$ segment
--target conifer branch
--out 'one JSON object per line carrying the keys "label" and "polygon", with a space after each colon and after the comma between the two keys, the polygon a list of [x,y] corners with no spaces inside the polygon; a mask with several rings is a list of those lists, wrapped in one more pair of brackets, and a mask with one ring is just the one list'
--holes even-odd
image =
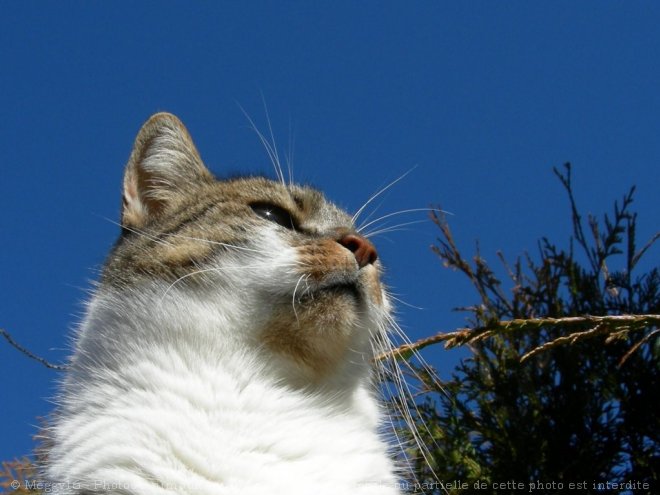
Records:
{"label": "conifer branch", "polygon": [[38,495],[42,492],[28,488],[28,482],[33,481],[37,478],[37,469],[34,463],[26,456],[21,459],[15,459],[12,461],[4,461],[1,463],[0,476],[0,486],[3,494],[26,495],[31,494]]}
{"label": "conifer branch", "polygon": [[630,349],[622,358],[618,364],[619,369],[627,361],[629,357],[635,353],[643,344],[647,342],[656,335],[660,334],[660,328],[657,328],[645,336],[633,345]]}
{"label": "conifer branch", "polygon": [[[571,330],[569,334],[558,338],[541,345],[523,355],[520,359],[521,363],[539,353],[560,345],[572,344],[577,341],[601,335],[620,336],[630,332],[652,327],[660,328],[660,315],[613,315],[609,316],[589,316],[554,318],[517,319],[492,322],[488,325],[476,328],[463,328],[450,332],[441,332],[410,344],[404,344],[376,357],[378,361],[390,358],[407,360],[414,354],[424,348],[445,341],[445,348],[449,349],[467,344],[471,344],[492,336],[509,332],[527,330],[540,330],[545,327],[561,327]],[[640,346],[659,331],[655,330],[636,343],[622,360],[622,363]]]}

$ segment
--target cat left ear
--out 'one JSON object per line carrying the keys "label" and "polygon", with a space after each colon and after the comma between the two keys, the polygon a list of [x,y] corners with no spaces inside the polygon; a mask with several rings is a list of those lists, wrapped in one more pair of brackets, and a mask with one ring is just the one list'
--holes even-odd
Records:
{"label": "cat left ear", "polygon": [[178,118],[168,113],[159,113],[152,116],[141,128],[136,138],[132,152],[125,170],[124,180],[123,201],[121,220],[124,227],[142,227],[152,218],[163,214],[168,206],[192,188],[201,183],[207,183],[214,179],[212,175],[204,165],[196,148],[186,128]]}

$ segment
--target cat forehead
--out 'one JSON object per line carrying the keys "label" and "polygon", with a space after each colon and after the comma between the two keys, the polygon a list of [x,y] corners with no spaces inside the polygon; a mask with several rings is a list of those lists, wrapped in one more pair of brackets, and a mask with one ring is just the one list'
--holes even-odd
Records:
{"label": "cat forehead", "polygon": [[260,176],[242,177],[225,180],[218,180],[213,186],[223,201],[234,201],[244,203],[269,203],[286,209],[298,216],[328,225],[352,226],[352,220],[349,215],[326,198],[322,192],[310,186],[293,184],[286,184]]}

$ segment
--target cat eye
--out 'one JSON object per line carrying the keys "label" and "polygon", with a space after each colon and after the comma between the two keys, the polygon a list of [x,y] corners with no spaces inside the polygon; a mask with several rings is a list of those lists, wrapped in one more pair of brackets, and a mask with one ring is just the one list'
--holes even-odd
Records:
{"label": "cat eye", "polygon": [[295,220],[287,210],[276,205],[264,202],[257,202],[249,205],[255,213],[265,219],[291,230],[296,230]]}

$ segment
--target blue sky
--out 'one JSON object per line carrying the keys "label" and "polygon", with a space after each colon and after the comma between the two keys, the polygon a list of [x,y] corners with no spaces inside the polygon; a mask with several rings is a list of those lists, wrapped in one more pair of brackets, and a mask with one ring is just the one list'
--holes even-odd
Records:
{"label": "blue sky", "polygon": [[[0,199],[2,208],[0,325],[31,350],[57,363],[67,355],[70,332],[80,317],[88,289],[116,236],[122,172],[138,127],[153,111],[173,111],[186,123],[208,166],[219,175],[255,172],[273,173],[266,155],[238,106],[242,106],[262,129],[267,129],[262,93],[266,103],[279,148],[285,152],[293,145],[295,179],[314,184],[349,211],[356,211],[374,191],[415,167],[407,177],[392,188],[375,215],[438,204],[453,213],[450,221],[459,245],[470,255],[478,238],[483,256],[495,263],[498,248],[511,257],[526,250],[533,252],[541,235],[564,241],[570,232],[568,204],[551,168],[571,160],[579,205],[585,210],[600,214],[635,183],[640,241],[658,230],[660,139],[660,5],[650,2],[331,2],[64,2],[4,2],[0,19]],[[438,232],[428,221],[375,239],[393,291],[410,306],[399,304],[400,323],[413,339],[462,325],[465,317],[451,309],[477,301],[463,277],[443,268],[429,248]],[[0,341],[0,369],[5,383],[0,403],[0,460],[30,453],[37,417],[48,413],[58,373],[42,367]],[[425,355],[446,377],[460,355],[436,348]],[[424,212],[401,216],[400,221],[425,220]],[[646,256],[657,264],[657,247]]]}

